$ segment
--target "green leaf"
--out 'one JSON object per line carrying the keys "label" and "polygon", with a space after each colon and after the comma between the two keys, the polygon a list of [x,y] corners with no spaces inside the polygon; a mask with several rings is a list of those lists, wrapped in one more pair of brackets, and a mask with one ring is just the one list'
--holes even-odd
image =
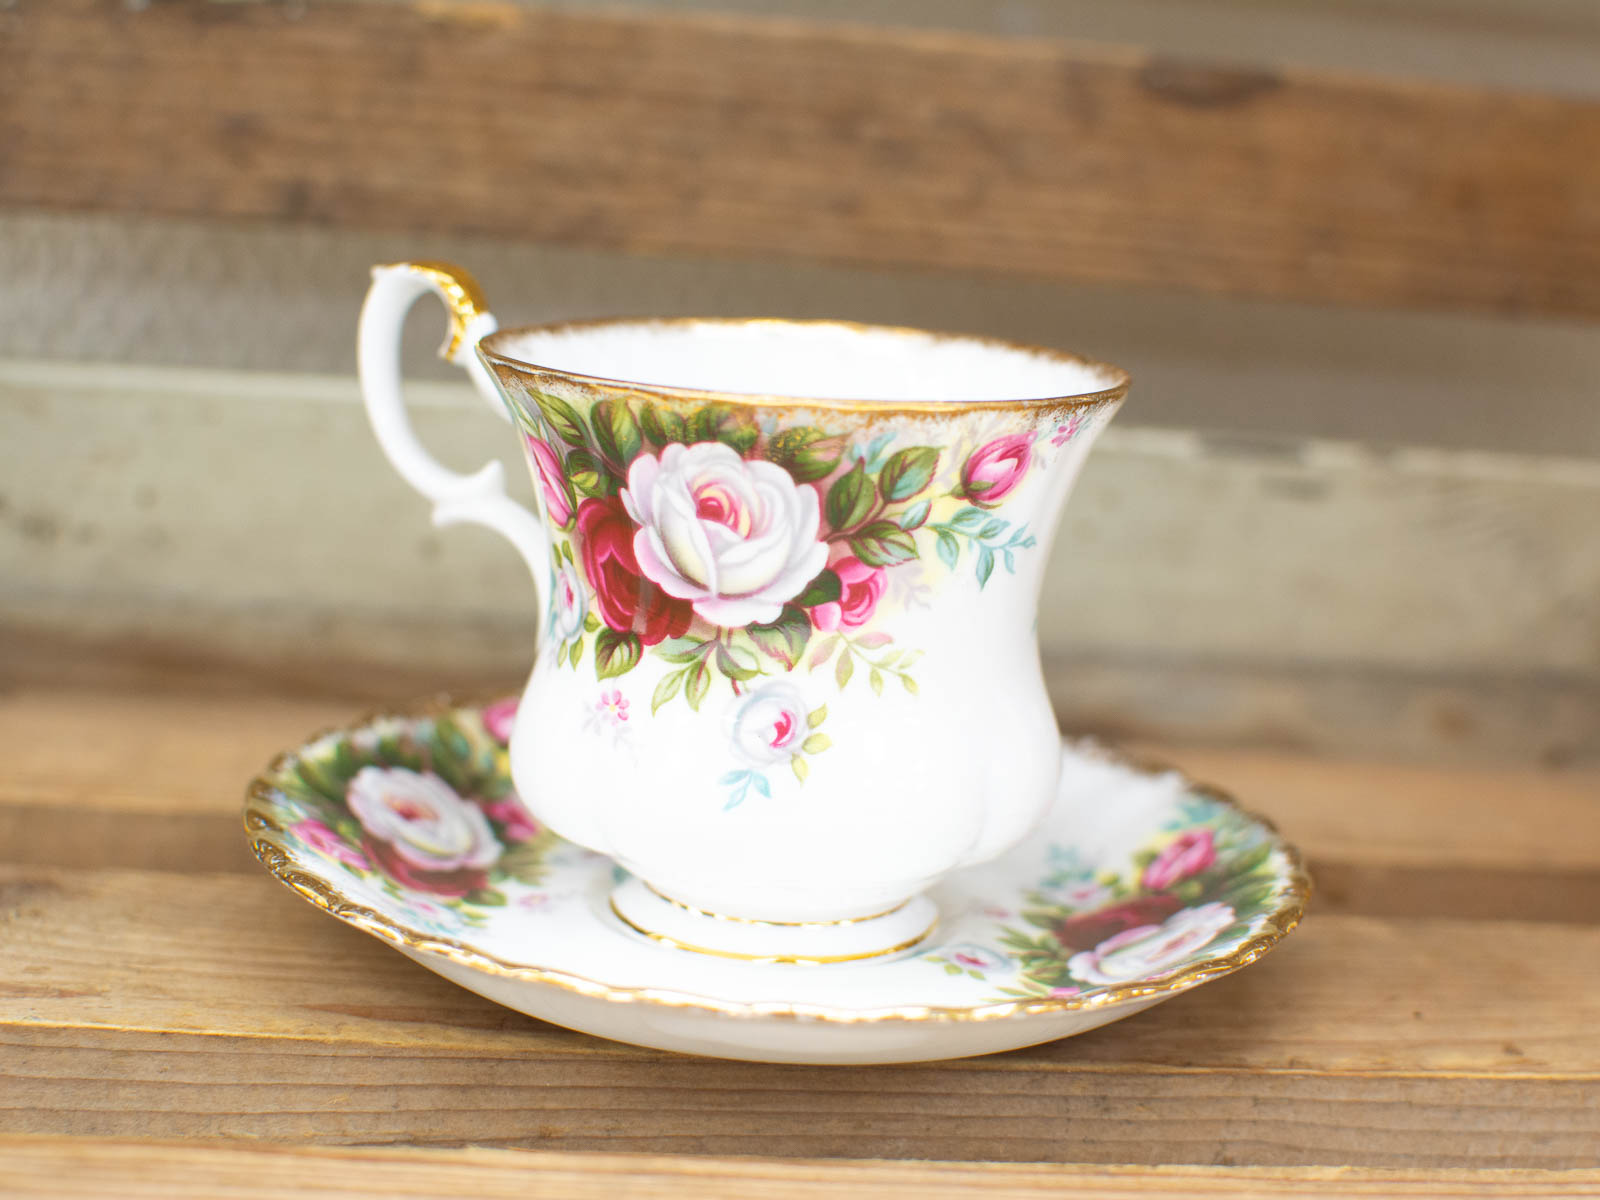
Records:
{"label": "green leaf", "polygon": [[715,653],[718,672],[728,678],[741,681],[753,678],[761,673],[759,665],[749,652],[741,648],[719,643]]}
{"label": "green leaf", "polygon": [[807,714],[807,727],[814,729],[820,726],[826,718],[827,712],[827,706],[823,705]]}
{"label": "green leaf", "polygon": [[665,675],[658,683],[652,695],[652,716],[675,696],[683,685],[688,669],[684,668]]}
{"label": "green leaf", "polygon": [[792,602],[795,606],[804,609],[839,600],[842,594],[842,587],[838,575],[830,570],[825,569],[814,579],[805,588]]}
{"label": "green leaf", "polygon": [[545,873],[544,858],[545,849],[538,839],[515,845],[503,852],[495,865],[497,870],[502,874],[524,884],[536,885],[542,881]]}
{"label": "green leaf", "polygon": [[865,526],[849,539],[850,548],[862,562],[870,566],[884,567],[914,560],[917,556],[913,535],[887,520],[875,520]]}
{"label": "green leaf", "polygon": [[711,671],[703,660],[685,669],[687,673],[684,691],[691,708],[698,712],[701,703],[709,691],[711,680]]}
{"label": "green leaf", "polygon": [[966,532],[974,529],[986,519],[986,514],[981,510],[970,506],[957,512],[949,522],[950,527],[959,531]]}
{"label": "green leaf", "polygon": [[869,674],[869,682],[874,693],[881,696],[883,689],[883,677],[881,671],[874,667]]}
{"label": "green leaf", "polygon": [[825,734],[818,731],[808,736],[802,744],[802,750],[808,754],[816,754],[824,751],[831,746],[831,739]]}
{"label": "green leaf", "polygon": [[592,633],[596,632],[600,625],[599,620],[593,612],[589,612],[585,616],[583,624],[583,628],[585,632]]}
{"label": "green leaf", "polygon": [[771,623],[747,626],[745,632],[762,652],[791,669],[799,662],[811,635],[811,622],[802,610],[793,603],[784,607],[777,621]]}
{"label": "green leaf", "polygon": [[625,468],[639,452],[642,447],[642,436],[639,425],[625,401],[604,400],[594,406],[591,416],[597,443],[605,457],[620,467]]}
{"label": "green leaf", "polygon": [[759,431],[747,415],[722,405],[707,405],[694,413],[687,422],[690,442],[718,441],[729,446],[742,456],[748,454],[759,438]]}
{"label": "green leaf", "polygon": [[1008,522],[1002,519],[996,518],[987,522],[979,531],[976,536],[982,540],[989,540],[1004,532],[1008,526]]}
{"label": "green leaf", "polygon": [[803,784],[805,782],[809,772],[809,767],[805,760],[797,754],[791,757],[791,767],[798,781]]}
{"label": "green leaf", "polygon": [[600,631],[595,638],[596,677],[601,680],[621,675],[629,671],[639,662],[642,652],[641,642],[635,633],[614,630],[608,626]]}
{"label": "green leaf", "polygon": [[980,588],[984,587],[994,568],[994,552],[986,546],[980,546],[975,569]]}
{"label": "green leaf", "polygon": [[658,407],[652,403],[646,403],[641,414],[642,433],[656,446],[663,447],[672,443],[681,443],[687,441],[687,425],[683,417],[669,408]]}
{"label": "green leaf", "polygon": [[855,466],[831,485],[826,498],[826,517],[830,528],[840,531],[850,529],[864,521],[871,509],[873,498],[873,486],[866,476],[864,464],[857,462]]}
{"label": "green leaf", "polygon": [[713,641],[703,641],[691,638],[683,637],[664,640],[655,647],[656,655],[668,662],[680,664],[702,660],[715,644]]}
{"label": "green leaf", "polygon": [[919,689],[914,680],[908,675],[901,674],[900,679],[905,690],[912,695],[918,695]]}
{"label": "green leaf", "polygon": [[851,654],[847,651],[840,655],[835,673],[837,685],[842,689],[849,681],[853,673],[853,659]]}
{"label": "green leaf", "polygon": [[575,449],[568,454],[564,468],[567,479],[578,493],[586,496],[600,498],[606,494],[610,475],[587,449]]}
{"label": "green leaf", "polygon": [[582,656],[584,643],[581,637],[573,641],[569,648],[568,655],[571,665],[576,669]]}
{"label": "green leaf", "polygon": [[911,531],[919,528],[926,522],[931,506],[931,500],[922,500],[903,512],[896,521],[898,525],[902,530]]}
{"label": "green leaf", "polygon": [[506,906],[507,900],[503,892],[492,888],[480,888],[463,897],[464,902],[480,906]]}
{"label": "green leaf", "polygon": [[844,437],[827,435],[821,430],[808,426],[783,430],[769,437],[766,448],[766,458],[787,470],[798,483],[816,482],[831,474],[838,465],[844,446]]}
{"label": "green leaf", "polygon": [[879,488],[886,501],[897,502],[909,499],[927,488],[937,467],[939,452],[931,447],[912,447],[897,452],[888,459],[879,474]]}
{"label": "green leaf", "polygon": [[936,531],[936,551],[940,559],[948,568],[953,570],[957,566],[960,550],[959,543],[955,536],[945,530],[941,529]]}
{"label": "green leaf", "polygon": [[834,634],[827,637],[820,642],[811,653],[808,664],[810,669],[814,670],[829,658],[840,642],[838,635]]}
{"label": "green leaf", "polygon": [[568,403],[556,396],[543,392],[533,392],[533,397],[546,421],[557,435],[571,447],[580,447],[586,444],[587,438],[582,418]]}

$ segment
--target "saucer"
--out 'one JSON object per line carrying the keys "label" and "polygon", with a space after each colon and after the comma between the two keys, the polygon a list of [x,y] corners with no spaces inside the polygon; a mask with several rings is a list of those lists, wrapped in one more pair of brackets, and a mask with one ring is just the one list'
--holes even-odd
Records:
{"label": "saucer", "polygon": [[1061,1038],[1117,1020],[1257,960],[1299,923],[1311,886],[1298,855],[1271,827],[1223,794],[1167,769],[1135,764],[1090,741],[1067,742],[1057,802],[1034,833],[1003,857],[950,875],[929,893],[939,918],[925,938],[898,953],[856,961],[816,964],[710,956],[653,939],[630,928],[610,904],[614,887],[628,877],[611,862],[539,827],[512,790],[505,745],[515,701],[480,708],[440,703],[409,714],[375,716],[282,755],[249,787],[244,819],[257,858],[286,886],[338,918],[371,933],[449,980],[527,1015],[610,1039],[686,1053],[759,1061],[822,1064],[914,1062],[991,1053]]}

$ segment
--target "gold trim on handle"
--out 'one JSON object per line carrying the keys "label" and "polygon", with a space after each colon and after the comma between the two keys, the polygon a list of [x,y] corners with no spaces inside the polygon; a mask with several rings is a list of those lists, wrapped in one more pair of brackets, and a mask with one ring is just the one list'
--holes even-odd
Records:
{"label": "gold trim on handle", "polygon": [[463,345],[472,322],[489,311],[486,299],[480,284],[470,272],[460,266],[443,261],[424,260],[390,263],[379,269],[386,270],[405,270],[427,279],[440,295],[448,310],[449,323],[446,339],[439,352],[442,358],[452,361]]}

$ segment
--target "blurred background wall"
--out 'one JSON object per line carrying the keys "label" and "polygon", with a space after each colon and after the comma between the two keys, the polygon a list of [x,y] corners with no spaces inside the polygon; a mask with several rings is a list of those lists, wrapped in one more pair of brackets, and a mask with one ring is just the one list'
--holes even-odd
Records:
{"label": "blurred background wall", "polygon": [[[83,128],[31,134],[0,150],[0,642],[10,672],[116,670],[115,663],[224,664],[240,687],[268,675],[341,694],[510,683],[527,667],[532,596],[513,553],[479,530],[430,531],[422,504],[389,475],[365,429],[353,380],[353,330],[370,263],[403,258],[453,258],[479,274],[503,323],[625,312],[835,316],[987,333],[1078,349],[1131,368],[1136,390],[1086,476],[1055,554],[1041,625],[1063,722],[1116,734],[1563,762],[1600,756],[1600,556],[1592,532],[1600,491],[1600,303],[1574,291],[1425,297],[1379,281],[1357,299],[1339,288],[1253,286],[1248,252],[1231,248],[1239,279],[1077,278],[1071,269],[1037,272],[812,250],[773,227],[764,244],[674,250],[612,233],[456,229],[373,206],[366,220],[333,203],[241,214],[230,180],[248,173],[252,128],[237,122],[200,141],[167,144],[187,189],[130,188],[97,177]],[[1553,139],[1512,158],[1487,121],[1483,181],[1525,171],[1528,189],[1552,189],[1530,261],[1551,259],[1551,237],[1566,231],[1574,264],[1596,264],[1600,206],[1593,188],[1600,106],[1600,9],[1578,0],[891,0],[746,3],[542,6],[604,21],[615,11],[738,37],[775,28],[884,38],[887,55],[945,54],[987,81],[981,96],[959,75],[934,100],[1005,115],[1003,56],[1034,64],[1066,43],[1171,79],[1197,109],[1276,88],[1280,69],[1405,115],[1438,104],[1512,110]],[[428,436],[461,467],[514,447],[432,354],[438,314],[412,319],[410,363]],[[109,22],[108,48],[145,19],[179,20],[196,62],[245,8],[254,19],[341,29],[340,4],[154,3],[60,6],[74,20]],[[39,2],[0,10],[0,131],[27,109],[30,78],[60,75]],[[394,3],[394,17],[519,37],[517,5]],[[1516,258],[1501,212],[1453,177],[1452,190],[1405,200],[1481,221],[1501,263]],[[1349,175],[1325,179],[1360,205],[1383,190],[1393,145],[1348,146]],[[1422,220],[1398,258],[1439,260],[1470,277],[1471,238],[1418,246]],[[1294,216],[1280,196],[1238,212],[1270,241]],[[72,83],[112,91],[127,77],[109,48]],[[194,106],[248,107],[217,69]],[[1441,145],[1419,126],[1413,153],[1471,163],[1471,145]],[[369,116],[370,138],[406,141],[404,108]],[[518,104],[517,80],[485,80],[474,96],[485,106]],[[304,81],[344,126],[337,73]],[[500,115],[533,141],[544,136],[537,109]],[[391,49],[397,73],[417,50],[414,21]],[[804,142],[772,149],[772,170],[811,153]],[[977,186],[970,164],[951,163],[951,187]],[[1537,115],[1557,99],[1589,124]],[[625,60],[596,93],[631,87]],[[537,185],[500,204],[543,205]],[[457,169],[436,127],[439,173]],[[1456,142],[1473,140],[1471,120],[1446,125]],[[733,66],[710,60],[680,68],[713,74]],[[884,105],[924,103],[885,87]],[[1282,118],[1318,122],[1315,105]]]}

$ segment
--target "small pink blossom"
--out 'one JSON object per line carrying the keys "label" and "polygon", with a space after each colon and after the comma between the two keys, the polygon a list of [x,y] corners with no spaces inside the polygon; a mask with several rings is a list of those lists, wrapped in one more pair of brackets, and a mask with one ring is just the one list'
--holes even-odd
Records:
{"label": "small pink blossom", "polygon": [[306,818],[292,824],[288,830],[313,851],[361,870],[371,870],[371,865],[366,857],[347,843],[334,831],[323,822],[313,818]]}
{"label": "small pink blossom", "polygon": [[597,713],[602,720],[614,726],[620,726],[629,719],[629,700],[621,693],[620,689],[608,689],[602,693],[595,706]]}
{"label": "small pink blossom", "polygon": [[1065,422],[1058,424],[1050,439],[1053,446],[1059,447],[1073,438],[1081,428],[1082,420],[1081,415],[1075,414]]}
{"label": "small pink blossom", "polygon": [[1161,891],[1210,867],[1216,858],[1213,834],[1208,830],[1200,829],[1186,832],[1167,845],[1146,868],[1142,877],[1142,886],[1151,891]]}
{"label": "small pink blossom", "polygon": [[1065,998],[1080,995],[1083,989],[1073,986],[1065,987],[1054,987],[1049,990],[1048,995],[1053,998]]}
{"label": "small pink blossom", "polygon": [[487,732],[496,740],[503,744],[507,744],[512,734],[519,701],[518,697],[513,696],[502,699],[486,706],[481,713],[481,718]]}

